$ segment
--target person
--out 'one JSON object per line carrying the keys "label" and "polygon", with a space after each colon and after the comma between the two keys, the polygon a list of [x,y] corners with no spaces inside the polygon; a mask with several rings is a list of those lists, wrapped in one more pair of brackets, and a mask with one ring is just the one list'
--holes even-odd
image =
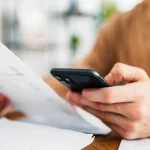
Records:
{"label": "person", "polygon": [[[149,122],[150,116],[150,106],[149,102],[150,94],[149,90],[150,88],[149,78],[148,75],[150,75],[149,63],[150,51],[149,53],[150,46],[149,41],[150,37],[149,30],[149,23],[150,19],[149,15],[150,7],[150,0],[145,0],[135,8],[129,12],[121,13],[117,15],[108,23],[104,27],[100,32],[97,39],[96,43],[93,49],[84,59],[77,63],[72,67],[77,68],[88,68],[92,69],[96,71],[101,75],[106,77],[105,78],[110,84],[119,82],[124,81],[125,85],[113,87],[102,89],[86,89],[80,94],[74,93],[65,88],[64,86],[51,77],[45,78],[45,81],[61,96],[70,102],[77,105],[101,119],[103,121],[111,128],[117,133],[124,138],[129,139],[145,138],[150,136],[150,126]],[[142,70],[143,69],[147,72],[147,74]],[[142,69],[136,68],[138,67],[142,68]],[[115,62],[117,64],[114,66]],[[127,65],[132,65],[132,67]],[[112,71],[109,73],[110,69]]]}
{"label": "person", "polygon": [[[96,71],[102,76],[106,76],[114,65],[115,63],[119,62],[144,69],[150,77],[150,71],[149,67],[150,61],[150,43],[149,45],[150,37],[150,33],[149,35],[150,30],[149,26],[150,18],[150,1],[148,0],[144,0],[141,4],[137,5],[134,9],[128,12],[125,12],[117,14],[108,21],[100,31],[97,38],[95,45],[91,51],[80,61],[76,63],[71,67],[78,68],[88,68],[92,69]],[[51,77],[45,77],[44,79],[61,97],[65,98],[65,96],[68,90],[53,78]]]}
{"label": "person", "polygon": [[[46,77],[45,80],[60,96],[75,104],[80,104],[80,107],[93,114],[105,122],[111,128],[124,138],[129,139],[145,138],[150,136],[150,125],[149,121],[150,116],[149,101],[150,94],[149,90],[150,86],[148,75],[150,75],[150,70],[149,66],[150,62],[150,46],[149,42],[150,38],[149,30],[150,14],[150,0],[145,0],[138,5],[132,10],[128,12],[124,12],[116,15],[103,27],[99,33],[94,47],[84,59],[74,65],[73,68],[88,68],[92,69],[96,71],[102,76],[106,78],[109,83],[114,83],[122,81],[122,80],[128,83],[127,85],[115,87],[104,89],[84,90],[81,95],[75,93],[69,92],[68,94],[68,89],[66,88],[52,77]],[[135,67],[137,67],[144,69],[146,73],[142,70]],[[134,67],[130,67],[122,64],[124,64],[130,65]],[[108,72],[113,68],[111,72]],[[121,62],[121,64],[116,62]],[[115,66],[113,69],[114,64]]]}
{"label": "person", "polygon": [[[66,96],[66,100],[78,106],[99,118],[118,134],[122,137],[126,139],[134,139],[145,138],[150,137],[150,80],[148,76],[144,70],[139,68],[126,65],[117,62],[110,72],[105,78],[110,84],[114,84],[122,82],[124,85],[99,89],[84,89],[81,94],[69,91]],[[0,98],[0,109],[4,108],[8,102],[8,101],[5,97],[1,95]]]}
{"label": "person", "polygon": [[110,72],[105,78],[110,84],[114,84],[124,82],[124,85],[106,88],[98,89],[87,89],[83,90],[81,94],[76,93],[69,91],[67,94],[66,99],[70,102],[78,106],[99,118],[105,123],[114,131],[122,137],[126,139],[132,139],[145,138],[150,137],[150,81],[148,76],[145,71],[139,68],[126,65],[119,63],[117,63]]}

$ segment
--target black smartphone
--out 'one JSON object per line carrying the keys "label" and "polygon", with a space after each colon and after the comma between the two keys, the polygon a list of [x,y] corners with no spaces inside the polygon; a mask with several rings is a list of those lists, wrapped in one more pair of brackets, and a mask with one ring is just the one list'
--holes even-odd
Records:
{"label": "black smartphone", "polygon": [[67,87],[71,90],[75,92],[82,92],[83,89],[94,88],[99,88],[110,87],[110,86],[105,79],[102,78],[96,71],[88,69],[76,69],[60,68],[55,68],[50,71],[51,75]]}

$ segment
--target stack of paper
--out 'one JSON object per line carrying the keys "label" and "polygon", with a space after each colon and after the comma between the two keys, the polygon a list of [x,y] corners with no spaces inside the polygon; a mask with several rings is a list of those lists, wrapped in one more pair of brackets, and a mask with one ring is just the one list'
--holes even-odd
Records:
{"label": "stack of paper", "polygon": [[9,97],[13,106],[26,114],[27,118],[21,121],[51,126],[64,129],[68,129],[81,132],[90,133],[99,133],[106,134],[110,132],[110,129],[97,119],[95,126],[93,123],[94,121],[92,116],[87,120],[92,120],[92,124],[79,115],[75,109],[65,101],[62,99],[39,77],[25,64],[19,59],[9,50],[0,42],[0,92]]}
{"label": "stack of paper", "polygon": [[150,150],[150,139],[144,139],[140,140],[132,140],[130,141],[126,140],[122,140],[121,144],[119,148],[119,150]]}
{"label": "stack of paper", "polygon": [[92,135],[86,135],[82,133],[79,133],[67,130],[63,130],[54,128],[37,125],[33,125],[19,122],[14,122],[3,119],[1,119],[0,122],[0,150],[80,150],[87,146],[88,145],[93,141]]}

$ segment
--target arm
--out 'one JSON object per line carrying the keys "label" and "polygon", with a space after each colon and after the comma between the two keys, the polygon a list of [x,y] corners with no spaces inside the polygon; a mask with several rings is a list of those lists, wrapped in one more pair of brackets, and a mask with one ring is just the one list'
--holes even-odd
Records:
{"label": "arm", "polygon": [[[116,49],[117,43],[116,38],[118,35],[116,30],[118,30],[119,22],[120,15],[116,15],[112,20],[111,19],[100,32],[97,38],[94,48],[90,52],[84,59],[79,62],[75,63],[76,64],[71,67],[74,68],[87,68],[95,70],[103,76],[105,76],[110,70],[116,61],[115,53],[114,50]],[[68,91],[68,90],[65,86],[60,83],[55,79],[52,77],[45,77],[44,80],[47,84],[51,86],[61,97],[65,98],[65,96]]]}

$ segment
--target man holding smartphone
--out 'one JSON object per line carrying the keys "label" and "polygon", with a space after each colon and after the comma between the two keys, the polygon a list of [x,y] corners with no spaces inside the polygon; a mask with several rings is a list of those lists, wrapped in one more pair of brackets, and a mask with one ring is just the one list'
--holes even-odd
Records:
{"label": "man holding smartphone", "polygon": [[[101,76],[106,76],[105,79],[111,84],[116,83],[122,81],[129,84],[125,85],[102,89],[98,89],[84,90],[80,95],[75,93],[69,92],[66,98],[66,94],[69,90],[53,78],[46,78],[45,81],[62,97],[76,104],[80,102],[81,107],[104,121],[108,125],[121,136],[127,139],[133,139],[149,137],[150,135],[150,91],[149,93],[150,85],[148,75],[150,75],[150,70],[149,66],[150,62],[150,46],[149,42],[150,38],[150,30],[149,26],[150,18],[150,0],[145,0],[131,11],[118,14],[109,21],[103,28],[100,32],[97,39],[96,43],[92,51],[81,61],[77,63],[72,67],[77,68],[85,68],[92,69],[98,72]],[[134,67],[127,66],[119,63],[113,67],[117,62],[119,62],[130,65]],[[142,70],[135,67],[138,67],[144,69],[146,73]],[[110,72],[111,68],[113,70]]]}
{"label": "man holding smartphone", "polygon": [[[150,0],[144,0],[143,3],[139,4],[136,8],[129,12],[123,13],[118,15],[111,20],[101,31],[98,37],[95,45],[92,51],[80,62],[73,66],[75,68],[88,68],[97,71],[100,75],[105,76],[106,81],[111,84],[120,82],[124,82],[125,85],[101,89],[86,89],[80,94],[71,92],[61,84],[53,78],[49,77],[44,80],[61,96],[66,99],[70,102],[80,106],[82,108],[96,116],[102,120],[111,128],[117,133],[124,138],[129,139],[133,139],[150,137],[150,82],[149,80],[150,70],[149,66],[150,62],[150,46],[149,42],[150,38],[149,30],[150,14]],[[4,96],[0,100],[0,110],[5,107]],[[132,67],[124,64],[128,64],[137,67]],[[125,63],[123,64],[117,63],[119,64],[113,65],[118,62]],[[144,69],[148,74],[145,73],[142,69]],[[110,69],[112,71],[109,73]]]}
{"label": "man holding smartphone", "polygon": [[[117,62],[119,62],[144,69],[150,77],[150,71],[149,67],[150,61],[150,43],[149,45],[150,37],[150,30],[149,26],[150,18],[150,0],[144,0],[142,3],[137,6],[132,10],[128,12],[124,12],[116,15],[109,20],[101,30],[99,34],[98,35],[96,42],[92,50],[80,61],[76,63],[73,67],[74,68],[85,68],[94,70],[99,73],[102,77],[106,76],[112,68]],[[45,80],[61,97],[65,98],[66,93],[67,89],[54,79],[49,77],[48,76]]]}
{"label": "man holding smartphone", "polygon": [[81,94],[72,92],[71,91],[67,93],[66,99],[74,104],[91,113],[102,120],[105,123],[114,131],[124,138],[127,139],[132,139],[145,138],[150,137],[150,81],[148,76],[145,71],[139,68],[133,67],[119,63],[117,63],[110,72],[105,78],[110,84],[113,84],[121,82],[127,83],[125,85],[98,89],[87,89],[83,90]]}
{"label": "man holding smartphone", "polygon": [[[78,106],[99,118],[105,123],[114,131],[123,138],[128,139],[133,139],[146,138],[150,137],[150,80],[148,76],[145,71],[139,68],[126,65],[125,64],[117,63],[112,69],[109,74],[105,78],[109,84],[113,84],[121,82],[125,84],[123,85],[112,87],[92,89],[84,89],[81,94],[69,91],[66,96],[66,100]],[[0,113],[10,101],[7,98],[0,94]]]}

